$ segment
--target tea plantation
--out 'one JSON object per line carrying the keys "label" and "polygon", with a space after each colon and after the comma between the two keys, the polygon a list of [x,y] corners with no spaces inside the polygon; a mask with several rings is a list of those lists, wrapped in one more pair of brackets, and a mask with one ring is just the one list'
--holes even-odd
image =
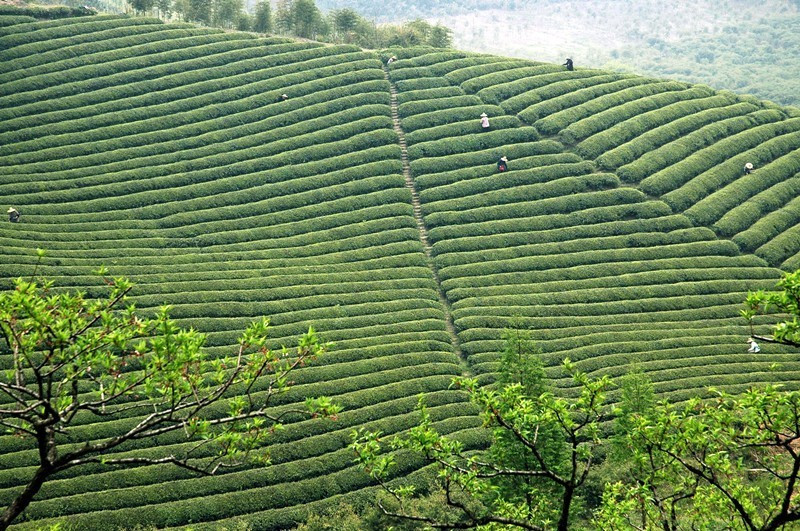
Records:
{"label": "tea plantation", "polygon": [[[472,448],[485,444],[479,421],[460,392],[449,389],[451,377],[469,372],[492,382],[504,327],[516,324],[533,329],[553,383],[565,394],[573,391],[558,366],[565,356],[593,375],[623,375],[634,363],[651,377],[660,396],[678,401],[706,392],[711,385],[735,391],[761,381],[800,385],[800,362],[790,349],[766,345],[760,354],[746,353],[749,330],[738,312],[747,290],[773,287],[782,270],[800,268],[800,111],[698,85],[497,57],[419,48],[378,52],[158,22],[153,19],[100,16],[36,22],[25,17],[0,16],[0,206],[21,211],[20,223],[0,223],[0,285],[33,271],[38,247],[48,251],[38,270],[61,286],[100,294],[102,283],[93,273],[101,264],[137,283],[132,299],[145,314],[168,302],[178,323],[206,332],[211,355],[225,357],[246,325],[258,316],[270,316],[275,345],[289,344],[311,324],[335,347],[322,361],[295,374],[296,386],[275,406],[282,409],[309,396],[330,395],[345,407],[337,421],[295,420],[271,438],[273,465],[266,468],[237,468],[209,478],[164,465],[112,470],[102,466],[69,470],[44,486],[17,526],[29,530],[58,520],[85,530],[143,526],[213,528],[246,520],[255,529],[284,529],[321,506],[370,495],[370,480],[353,466],[348,433],[358,426],[393,433],[415,425],[417,395],[424,392],[439,430],[459,435]],[[37,453],[16,437],[0,436],[0,501],[7,504],[36,466]],[[78,441],[110,436],[137,421],[135,417],[107,422],[86,421],[69,436]],[[182,441],[173,435],[122,447],[118,455],[162,457]],[[495,162],[505,154],[510,171],[498,174]],[[401,474],[412,474],[421,464],[404,460]],[[11,353],[0,350],[0,369],[11,366]],[[492,130],[482,133],[478,120],[486,111]],[[746,161],[757,169],[744,176]]]}

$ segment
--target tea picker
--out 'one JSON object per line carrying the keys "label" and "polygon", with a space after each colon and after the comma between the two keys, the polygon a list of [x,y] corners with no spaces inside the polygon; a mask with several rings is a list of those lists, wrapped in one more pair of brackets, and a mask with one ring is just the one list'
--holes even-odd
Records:
{"label": "tea picker", "polygon": [[483,131],[487,131],[490,129],[490,125],[489,121],[488,116],[485,112],[480,115],[481,119],[481,130]]}
{"label": "tea picker", "polygon": [[498,171],[503,172],[507,171],[508,167],[508,160],[506,156],[502,156],[498,161],[497,163],[497,167]]}

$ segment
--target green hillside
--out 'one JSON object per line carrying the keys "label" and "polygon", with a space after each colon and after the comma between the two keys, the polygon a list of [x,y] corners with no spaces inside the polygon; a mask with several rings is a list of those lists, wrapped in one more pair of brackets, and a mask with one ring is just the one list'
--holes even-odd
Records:
{"label": "green hillside", "polygon": [[[277,409],[319,394],[331,395],[345,407],[338,421],[296,421],[272,438],[272,467],[228,470],[220,476],[199,478],[180,468],[160,467],[72,469],[43,487],[18,528],[31,529],[59,518],[86,530],[136,526],[212,528],[243,516],[256,529],[286,528],[320,505],[339,502],[339,495],[368,496],[369,479],[352,465],[347,443],[354,426],[394,433],[415,424],[417,395],[425,391],[436,426],[476,447],[485,442],[462,393],[448,389],[452,376],[468,372],[492,381],[504,328],[518,321],[535,331],[550,375],[565,394],[572,391],[558,364],[567,356],[591,374],[624,374],[634,362],[649,375],[661,395],[677,401],[703,393],[711,384],[735,392],[754,382],[779,381],[794,389],[800,384],[800,363],[789,349],[767,345],[759,355],[746,353],[747,327],[738,312],[747,290],[772,287],[783,270],[800,267],[800,111],[687,83],[496,57],[430,49],[391,50],[400,60],[385,68],[382,55],[345,45],[329,46],[106,15],[39,22],[0,16],[0,206],[18,208],[22,222],[0,224],[0,284],[33,271],[38,247],[48,251],[40,271],[61,286],[100,293],[101,281],[91,273],[101,264],[134,280],[133,301],[146,313],[167,302],[179,323],[206,332],[212,355],[227,356],[242,329],[257,316],[270,316],[275,345],[288,344],[311,324],[336,347],[323,361],[296,374],[297,384]],[[17,437],[0,436],[0,499],[7,503],[32,471],[38,456]],[[89,418],[70,435],[75,441],[111,436],[136,418],[101,423]],[[121,448],[123,455],[165,456],[180,438],[171,436]],[[510,158],[510,171],[499,175],[494,162],[503,154]],[[479,132],[480,112],[489,113],[493,131]],[[11,366],[11,353],[0,351],[2,369]],[[744,162],[756,164],[755,173],[742,176]],[[404,462],[404,474],[420,464]]]}

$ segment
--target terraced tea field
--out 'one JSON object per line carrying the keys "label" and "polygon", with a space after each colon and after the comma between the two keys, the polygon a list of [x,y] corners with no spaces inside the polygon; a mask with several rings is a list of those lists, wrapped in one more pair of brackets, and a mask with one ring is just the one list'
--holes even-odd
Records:
{"label": "terraced tea field", "polygon": [[[553,382],[567,394],[571,386],[557,367],[568,356],[592,374],[624,375],[633,361],[652,378],[660,395],[681,401],[712,385],[734,391],[763,380],[800,384],[800,362],[791,350],[766,345],[760,354],[746,354],[747,327],[738,313],[747,290],[772,287],[783,270],[800,267],[800,111],[684,83],[488,56],[418,49],[390,51],[401,59],[387,68],[375,52],[137,19],[104,16],[36,22],[0,16],[0,204],[21,210],[21,223],[0,223],[0,283],[32,272],[38,247],[48,251],[40,271],[62,286],[98,293],[102,283],[91,273],[102,264],[136,282],[133,300],[146,313],[167,302],[179,323],[206,332],[212,356],[227,356],[245,324],[260,316],[270,316],[275,345],[288,344],[311,324],[336,345],[326,359],[296,374],[297,385],[276,408],[319,394],[331,395],[346,408],[337,421],[294,421],[273,438],[272,467],[234,470],[203,479],[172,467],[72,469],[43,488],[18,528],[33,528],[59,519],[88,530],[135,526],[212,528],[244,518],[256,529],[286,528],[313,509],[348,497],[369,496],[369,480],[350,464],[349,431],[361,426],[393,433],[414,425],[417,395],[424,391],[439,429],[481,446],[479,421],[460,393],[449,389],[450,377],[467,372],[492,381],[504,328],[517,320],[535,331]],[[0,497],[6,504],[33,469],[37,455],[18,438],[0,436]],[[88,420],[69,436],[75,441],[107,437],[136,419],[103,423]],[[175,436],[122,447],[119,454],[160,457],[181,442]],[[510,171],[499,174],[494,163],[502,154],[510,158]],[[477,116],[489,113],[492,131],[481,132]],[[10,353],[0,351],[1,368],[10,367]],[[752,176],[741,173],[747,161],[757,166]],[[408,461],[400,473],[411,473],[420,464]]]}

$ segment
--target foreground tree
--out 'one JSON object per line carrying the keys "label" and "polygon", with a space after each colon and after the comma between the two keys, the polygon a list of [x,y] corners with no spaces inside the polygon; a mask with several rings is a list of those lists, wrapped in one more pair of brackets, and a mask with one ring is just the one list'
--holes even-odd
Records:
{"label": "foreground tree", "polygon": [[[0,373],[0,424],[7,433],[28,438],[38,451],[40,465],[0,518],[0,529],[5,529],[28,505],[44,483],[58,472],[90,463],[110,465],[142,465],[170,463],[206,476],[248,460],[266,464],[270,457],[264,445],[270,432],[280,426],[281,418],[297,412],[319,416],[335,416],[339,408],[323,397],[306,401],[306,409],[272,410],[273,397],[290,389],[289,373],[322,354],[326,348],[311,329],[301,337],[296,350],[267,348],[267,319],[256,322],[246,329],[230,358],[208,360],[202,348],[206,337],[196,331],[180,329],[169,317],[167,307],[161,308],[153,318],[142,318],[132,306],[122,308],[132,285],[125,278],[107,279],[109,295],[101,300],[86,299],[84,293],[55,292],[51,282],[18,279],[13,290],[0,294],[0,354],[8,357],[8,369]],[[199,441],[184,453],[158,457],[114,457],[111,451],[127,442],[171,433]],[[135,425],[114,435],[67,445],[65,440],[74,440],[83,423],[119,419],[136,419]]]}
{"label": "foreground tree", "polygon": [[[769,292],[761,290],[749,293],[746,300],[746,309],[742,311],[742,315],[747,319],[751,327],[751,336],[761,341],[788,345],[795,347],[800,347],[800,270],[785,274],[775,287],[782,291]],[[767,336],[754,334],[753,323],[756,316],[774,314],[778,313],[787,318],[773,326],[772,335]]]}
{"label": "foreground tree", "polygon": [[767,531],[779,529],[788,523],[800,520],[800,502],[796,499],[800,466],[800,392],[788,392],[771,385],[761,389],[751,389],[739,396],[721,393],[711,401],[693,399],[683,405],[659,404],[648,415],[631,416],[627,442],[633,482],[618,483],[607,490],[602,507],[598,514],[598,527],[608,529],[678,530],[683,529],[743,529],[751,531]]}
{"label": "foreground tree", "polygon": [[[501,386],[520,384],[522,396],[537,397],[549,391],[545,372],[540,359],[541,350],[537,347],[530,331],[518,324],[503,332],[504,348],[501,354],[500,369],[497,382]],[[558,498],[561,487],[549,479],[528,475],[504,475],[492,480],[499,495],[508,503],[512,503],[521,509],[520,514],[526,520],[531,521],[553,509],[552,500]],[[497,426],[492,432],[492,443],[487,453],[490,460],[501,468],[532,471],[540,468],[539,462],[512,431]],[[553,424],[542,424],[537,427],[536,448],[542,460],[549,466],[562,472],[567,450],[560,428]],[[555,519],[559,515],[553,514],[551,518]]]}
{"label": "foreground tree", "polygon": [[[682,406],[664,402],[652,407],[647,397],[645,407],[623,412],[621,430],[616,439],[628,462],[628,479],[611,485],[604,494],[603,504],[597,515],[597,526],[606,529],[636,529],[676,531],[680,529],[739,529],[765,531],[780,529],[788,523],[800,520],[800,501],[796,500],[800,467],[800,392],[782,390],[780,386],[768,385],[761,388],[754,387],[737,396],[718,392],[713,400],[692,399]],[[783,291],[749,293],[742,314],[750,323],[752,336],[763,341],[800,347],[800,271],[786,274],[776,286]],[[755,335],[753,327],[755,316],[776,312],[788,318],[775,324],[771,336]]]}
{"label": "foreground tree", "polygon": [[[524,529],[538,530],[555,521],[558,530],[568,530],[572,506],[579,488],[584,484],[593,465],[596,447],[601,444],[599,426],[607,413],[604,404],[605,391],[610,383],[607,377],[597,380],[590,379],[566,361],[565,366],[579,386],[580,395],[573,399],[564,399],[547,392],[534,396],[527,396],[522,385],[518,383],[492,389],[479,387],[474,379],[458,378],[453,382],[468,393],[471,401],[479,407],[486,426],[496,432],[503,432],[516,440],[532,466],[507,466],[486,453],[476,454],[467,451],[460,442],[436,433],[425,405],[421,404],[422,423],[405,434],[385,440],[380,432],[354,432],[352,445],[360,465],[389,493],[378,505],[386,515],[439,528],[466,528],[492,524],[508,525]],[[437,479],[448,511],[438,514],[420,509],[414,502],[415,488],[410,485],[397,486],[389,482],[395,456],[383,452],[387,448],[412,451],[433,463],[438,471]],[[536,503],[528,504],[524,496],[502,496],[503,489],[497,489],[497,480],[510,477],[536,479],[540,492]],[[556,432],[565,447],[565,458],[553,461],[544,452],[539,438],[543,430]]]}

